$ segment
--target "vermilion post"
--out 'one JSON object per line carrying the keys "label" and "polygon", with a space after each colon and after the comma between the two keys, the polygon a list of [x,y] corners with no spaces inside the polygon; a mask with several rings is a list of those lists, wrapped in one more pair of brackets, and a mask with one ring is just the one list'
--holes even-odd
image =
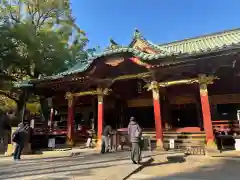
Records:
{"label": "vermilion post", "polygon": [[74,131],[74,98],[73,96],[69,96],[68,99],[68,110],[67,125],[67,144],[69,145],[73,145],[74,143],[73,139]]}
{"label": "vermilion post", "polygon": [[98,136],[98,145],[101,145],[101,140],[103,128],[103,124],[104,112],[103,97],[103,95],[98,95],[98,121],[97,125],[98,123],[98,128],[97,128],[98,130],[98,134],[97,132]]}
{"label": "vermilion post", "polygon": [[209,99],[208,95],[207,84],[200,84],[200,95],[202,111],[203,120],[204,128],[206,134],[206,138],[207,144],[208,145],[214,144],[214,136],[212,124],[210,108]]}
{"label": "vermilion post", "polygon": [[161,110],[161,106],[159,96],[159,89],[156,87],[152,87],[153,99],[154,116],[155,120],[156,135],[156,139],[157,143],[156,141],[157,148],[163,148],[163,132],[162,123]]}

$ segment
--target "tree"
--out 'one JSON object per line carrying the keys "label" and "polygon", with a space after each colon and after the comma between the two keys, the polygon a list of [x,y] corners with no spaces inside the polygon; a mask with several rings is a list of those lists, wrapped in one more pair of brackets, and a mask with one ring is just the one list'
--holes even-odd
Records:
{"label": "tree", "polygon": [[[5,69],[4,73],[16,81],[32,78],[37,78],[41,76],[51,75],[65,70],[79,62],[86,61],[88,56],[88,52],[85,48],[88,41],[83,30],[82,30],[75,24],[75,20],[72,16],[69,0],[11,0],[13,1],[3,0],[0,6],[0,19],[1,23],[0,28],[0,42],[5,42],[0,44],[0,66]],[[11,85],[4,88],[4,91],[0,91],[0,94],[3,94],[17,102],[18,110],[22,107],[24,99],[24,95],[23,91],[11,87]]]}

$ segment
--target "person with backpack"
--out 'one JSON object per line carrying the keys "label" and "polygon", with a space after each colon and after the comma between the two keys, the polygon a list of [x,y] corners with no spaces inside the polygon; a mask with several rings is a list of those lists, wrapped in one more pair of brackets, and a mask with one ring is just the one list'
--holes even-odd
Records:
{"label": "person with backpack", "polygon": [[12,141],[17,144],[15,146],[15,152],[14,150],[13,157],[15,161],[22,159],[21,158],[21,154],[24,147],[25,141],[27,137],[28,134],[27,129],[29,127],[25,127],[23,123],[20,123],[17,128],[17,130],[13,133],[12,137]]}
{"label": "person with backpack", "polygon": [[131,117],[130,120],[128,127],[128,131],[129,139],[131,143],[131,159],[134,164],[140,164],[141,156],[141,148],[140,143],[142,134],[142,130],[138,123],[137,122],[135,118],[136,117]]}

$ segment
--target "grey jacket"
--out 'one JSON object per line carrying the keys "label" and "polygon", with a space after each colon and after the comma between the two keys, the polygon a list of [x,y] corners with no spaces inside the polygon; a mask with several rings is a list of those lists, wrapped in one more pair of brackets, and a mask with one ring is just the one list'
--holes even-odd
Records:
{"label": "grey jacket", "polygon": [[130,121],[129,125],[128,126],[128,133],[130,142],[134,143],[135,142],[139,142],[140,140],[140,136],[138,137],[136,137],[136,133],[137,129],[140,133],[141,134],[142,134],[142,130],[138,123],[134,121]]}

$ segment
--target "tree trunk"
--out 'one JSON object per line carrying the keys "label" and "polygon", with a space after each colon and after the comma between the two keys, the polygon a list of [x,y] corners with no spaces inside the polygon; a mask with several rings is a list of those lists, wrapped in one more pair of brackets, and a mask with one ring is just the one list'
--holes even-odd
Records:
{"label": "tree trunk", "polygon": [[23,122],[24,118],[26,103],[29,96],[29,94],[27,90],[24,90],[19,97],[19,99],[17,103],[18,116],[19,116],[21,122]]}
{"label": "tree trunk", "polygon": [[50,113],[50,109],[48,105],[47,99],[44,97],[40,97],[40,101],[41,111],[41,115],[43,116],[44,120],[48,120],[49,118]]}

